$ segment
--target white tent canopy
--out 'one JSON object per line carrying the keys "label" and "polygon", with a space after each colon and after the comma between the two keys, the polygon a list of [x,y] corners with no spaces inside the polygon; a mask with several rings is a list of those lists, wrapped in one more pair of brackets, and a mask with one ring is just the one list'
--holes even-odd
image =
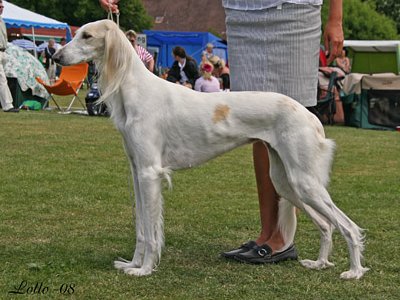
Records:
{"label": "white tent canopy", "polygon": [[17,6],[13,4],[3,0],[4,7],[4,11],[2,16],[7,28],[32,28],[32,32],[34,36],[34,28],[47,28],[66,29],[66,36],[68,41],[72,38],[71,31],[68,24],[47,17]]}

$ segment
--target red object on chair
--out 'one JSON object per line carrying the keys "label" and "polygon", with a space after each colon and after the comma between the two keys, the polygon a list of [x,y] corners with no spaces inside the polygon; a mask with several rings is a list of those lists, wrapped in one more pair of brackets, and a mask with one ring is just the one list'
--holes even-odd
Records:
{"label": "red object on chair", "polygon": [[[79,97],[78,93],[80,89],[83,84],[88,72],[88,63],[82,63],[77,65],[67,66],[63,66],[61,70],[60,77],[53,85],[48,85],[40,78],[36,76],[36,80],[45,87],[48,92],[58,108],[58,109],[62,110],[56,100],[54,99],[53,94],[62,96],[73,95],[74,96],[66,110],[66,112],[70,110],[76,98],[77,98],[85,110],[86,108],[84,104]],[[49,101],[48,99],[43,107],[45,107]]]}
{"label": "red object on chair", "polygon": [[327,58],[325,54],[323,49],[321,48],[320,47],[319,58],[319,67],[327,67]]}

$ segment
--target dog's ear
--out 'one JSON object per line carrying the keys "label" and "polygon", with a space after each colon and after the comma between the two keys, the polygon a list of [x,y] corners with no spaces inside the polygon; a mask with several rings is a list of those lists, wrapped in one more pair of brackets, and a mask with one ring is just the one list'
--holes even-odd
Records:
{"label": "dog's ear", "polygon": [[116,70],[118,70],[121,63],[120,61],[121,57],[119,54],[121,47],[119,44],[119,41],[116,28],[108,28],[105,34],[105,45],[104,60],[105,66],[104,64],[103,70],[104,74],[103,75],[105,80],[109,82],[115,75]]}
{"label": "dog's ear", "polygon": [[112,26],[107,26],[104,38],[104,56],[100,75],[101,77],[101,86],[104,99],[108,98],[113,93],[117,91],[122,80],[126,73],[127,68],[131,59],[127,54],[126,48],[131,47],[122,31],[118,28],[116,24],[109,24]]}

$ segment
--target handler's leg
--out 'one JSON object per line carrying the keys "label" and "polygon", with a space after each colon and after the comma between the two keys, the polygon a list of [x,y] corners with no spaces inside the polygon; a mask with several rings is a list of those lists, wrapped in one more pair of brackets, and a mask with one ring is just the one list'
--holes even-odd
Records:
{"label": "handler's leg", "polygon": [[261,231],[259,236],[255,242],[259,245],[268,244],[274,252],[275,251],[281,249],[284,245],[284,240],[278,228],[278,217],[279,197],[272,183],[269,173],[269,160],[267,148],[265,146],[262,142],[257,142],[253,144],[253,156],[259,202],[261,226]]}
{"label": "handler's leg", "polygon": [[297,252],[293,244],[286,245],[282,234],[279,229],[278,223],[279,213],[279,197],[270,178],[270,163],[267,148],[263,142],[258,142],[253,145],[253,155],[257,186],[258,190],[260,214],[261,226],[261,231],[259,236],[256,241],[251,241],[238,248],[221,254],[224,257],[237,260],[242,262],[255,264],[272,263],[288,260],[293,260],[297,259]]}

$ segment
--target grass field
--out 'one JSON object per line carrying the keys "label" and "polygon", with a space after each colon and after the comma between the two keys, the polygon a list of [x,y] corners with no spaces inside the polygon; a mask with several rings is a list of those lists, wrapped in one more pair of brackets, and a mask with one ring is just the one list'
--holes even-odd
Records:
{"label": "grass field", "polygon": [[[219,257],[219,253],[257,236],[259,228],[258,209],[250,146],[240,148],[197,168],[173,173],[173,191],[165,190],[165,230],[166,244],[158,270],[150,277],[137,278],[128,276],[115,270],[111,262],[118,257],[132,258],[135,238],[131,209],[133,198],[127,162],[123,151],[120,137],[108,118],[65,115],[44,111],[13,114],[0,113],[0,137],[1,145],[0,168],[0,299],[190,299],[400,299],[400,134],[396,132],[370,131],[339,126],[326,128],[327,135],[338,142],[331,182],[329,189],[334,200],[353,220],[366,230],[365,265],[371,269],[360,281],[344,281],[339,279],[340,273],[348,269],[349,261],[345,242],[338,233],[334,233],[334,249],[331,261],[337,265],[329,270],[313,271],[305,269],[297,262],[288,262],[276,265],[252,266],[227,261]],[[300,258],[317,258],[319,246],[319,234],[309,219],[300,213],[296,242]],[[23,291],[24,295],[8,293],[17,290]],[[27,294],[33,292],[43,293],[39,296]]]}

